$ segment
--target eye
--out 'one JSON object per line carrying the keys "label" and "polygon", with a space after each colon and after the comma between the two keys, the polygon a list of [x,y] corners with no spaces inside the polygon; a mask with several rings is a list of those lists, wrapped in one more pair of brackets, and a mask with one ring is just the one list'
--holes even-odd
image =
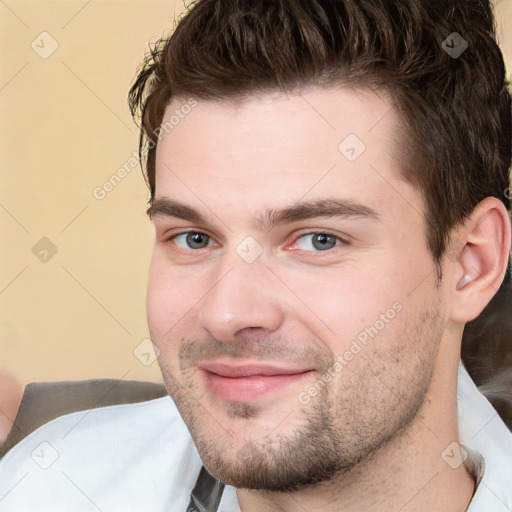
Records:
{"label": "eye", "polygon": [[211,238],[207,234],[195,231],[190,231],[188,232],[182,233],[174,236],[170,238],[179,248],[184,249],[201,249],[210,246],[214,246],[215,244]]}
{"label": "eye", "polygon": [[339,237],[326,233],[318,232],[320,233],[312,233],[303,235],[296,239],[294,244],[297,249],[305,251],[313,251],[317,252],[330,250],[343,242]]}

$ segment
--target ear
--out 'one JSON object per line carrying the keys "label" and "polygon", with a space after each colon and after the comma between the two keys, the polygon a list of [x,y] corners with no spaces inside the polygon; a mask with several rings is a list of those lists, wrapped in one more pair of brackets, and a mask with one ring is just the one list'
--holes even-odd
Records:
{"label": "ear", "polygon": [[479,204],[461,228],[457,230],[456,238],[460,241],[456,258],[452,283],[451,319],[457,322],[465,323],[477,317],[498,290],[503,280],[509,261],[511,237],[511,229],[509,213],[502,202],[496,198],[488,197]]}

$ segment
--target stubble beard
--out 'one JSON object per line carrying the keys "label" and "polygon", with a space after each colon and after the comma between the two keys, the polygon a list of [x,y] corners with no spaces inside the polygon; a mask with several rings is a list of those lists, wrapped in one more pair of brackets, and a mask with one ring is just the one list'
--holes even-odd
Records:
{"label": "stubble beard", "polygon": [[[249,435],[242,441],[231,438],[205,402],[191,398],[190,391],[195,384],[182,385],[162,366],[162,372],[169,392],[187,425],[204,465],[212,475],[224,483],[239,488],[280,492],[293,492],[341,477],[369,459],[381,448],[404,433],[413,422],[422,406],[430,386],[442,331],[437,313],[423,314],[422,325],[416,328],[415,337],[403,337],[398,354],[414,346],[419,350],[409,368],[391,377],[395,355],[372,353],[370,357],[359,361],[357,371],[350,374],[338,389],[345,391],[334,398],[328,385],[306,405],[297,409],[298,401],[290,405],[291,414],[288,419],[276,418],[276,426],[281,420],[284,424],[266,436],[254,439]],[[258,407],[250,404],[227,404],[225,414],[230,420],[253,422],[263,413]],[[293,431],[284,427],[292,420],[294,425]],[[344,369],[336,379],[344,379]],[[290,412],[283,410],[283,418]]]}

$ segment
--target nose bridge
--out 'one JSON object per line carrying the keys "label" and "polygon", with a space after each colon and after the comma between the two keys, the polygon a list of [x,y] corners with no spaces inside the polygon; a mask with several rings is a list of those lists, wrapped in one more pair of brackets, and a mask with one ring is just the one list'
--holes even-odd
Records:
{"label": "nose bridge", "polygon": [[200,305],[199,320],[203,328],[220,341],[232,341],[235,335],[240,331],[247,328],[257,328],[267,331],[272,331],[278,328],[282,321],[282,312],[269,283],[269,271],[263,258],[256,258],[253,262],[248,262],[236,252],[232,252],[219,266],[216,280]]}

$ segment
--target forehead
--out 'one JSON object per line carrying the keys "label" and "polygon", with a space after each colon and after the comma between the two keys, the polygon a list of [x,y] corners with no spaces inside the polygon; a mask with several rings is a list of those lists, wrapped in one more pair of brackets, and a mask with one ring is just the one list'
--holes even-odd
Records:
{"label": "forehead", "polygon": [[[201,146],[194,149],[214,153],[220,149],[250,149],[256,152],[259,148],[268,150],[280,144],[282,150],[290,148],[306,153],[325,151],[328,143],[334,156],[341,149],[337,146],[347,135],[351,134],[372,145],[391,142],[392,128],[397,122],[391,100],[385,91],[373,91],[363,88],[340,87],[336,88],[316,88],[304,93],[270,93],[250,96],[242,101],[199,101],[183,97],[175,98],[168,106],[164,114],[160,136],[159,150],[163,145],[172,147],[176,136],[200,139]],[[300,149],[299,144],[305,140],[315,141],[317,145],[308,144]],[[318,146],[319,139],[326,139],[324,147]],[[181,145],[182,139],[176,145]]]}
{"label": "forehead", "polygon": [[241,203],[255,211],[264,204],[272,208],[277,203],[290,203],[305,197],[310,200],[334,194],[349,199],[375,201],[380,187],[379,202],[397,200],[391,181],[400,180],[400,188],[409,186],[399,175],[396,155],[398,148],[394,135],[397,131],[398,121],[390,98],[382,92],[345,88],[317,88],[302,94],[266,94],[252,97],[242,102],[193,101],[189,98],[177,98],[166,108],[156,155],[156,196],[181,196],[197,205],[206,200],[235,206]]}

